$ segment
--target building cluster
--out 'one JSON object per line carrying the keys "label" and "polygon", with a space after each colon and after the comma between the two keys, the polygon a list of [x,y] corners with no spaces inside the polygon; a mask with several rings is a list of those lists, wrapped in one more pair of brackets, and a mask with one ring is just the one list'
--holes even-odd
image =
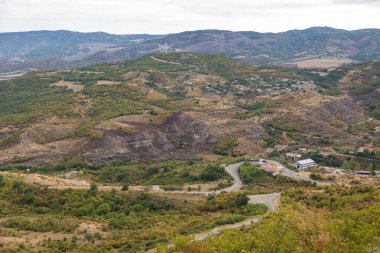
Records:
{"label": "building cluster", "polygon": [[307,84],[313,81],[309,81],[294,79],[284,79],[278,80],[260,81],[248,79],[247,80],[235,80],[222,84],[218,82],[214,83],[206,83],[203,87],[203,92],[214,92],[218,94],[225,94],[229,92],[233,92],[237,95],[262,95],[277,96],[297,92],[301,91],[302,84]]}

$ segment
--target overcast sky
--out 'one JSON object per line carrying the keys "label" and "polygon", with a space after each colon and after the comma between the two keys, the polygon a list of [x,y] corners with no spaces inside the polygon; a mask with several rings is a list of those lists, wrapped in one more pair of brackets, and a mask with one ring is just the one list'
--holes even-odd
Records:
{"label": "overcast sky", "polygon": [[363,28],[380,28],[380,0],[0,0],[0,32],[28,31],[33,30],[57,30],[61,29],[87,32],[94,31],[101,31],[118,34],[145,33],[160,34],[203,29],[223,29],[237,31],[279,32],[294,29],[301,29],[313,26],[327,26],[352,30]]}

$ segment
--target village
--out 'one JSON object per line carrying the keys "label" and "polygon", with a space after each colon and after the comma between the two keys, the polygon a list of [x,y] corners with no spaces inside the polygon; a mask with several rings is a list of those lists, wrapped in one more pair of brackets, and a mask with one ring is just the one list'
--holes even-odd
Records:
{"label": "village", "polygon": [[[283,153],[281,161],[259,158],[250,158],[249,161],[251,164],[259,166],[260,169],[275,176],[279,175],[305,181],[315,182],[318,180],[326,182],[326,184],[360,184],[361,180],[367,182],[379,183],[380,175],[380,170],[372,169],[374,170],[352,169],[345,169],[341,167],[325,166],[319,164],[311,158],[308,158],[308,150],[305,148],[300,148],[296,150]],[[330,155],[323,152],[318,152],[319,155],[329,156]],[[267,152],[272,152],[275,150],[270,148]]]}
{"label": "village", "polygon": [[296,78],[288,79],[290,78],[275,79],[269,78],[265,80],[245,79],[233,80],[224,84],[218,82],[212,83],[208,82],[202,87],[202,91],[208,93],[216,93],[222,95],[231,92],[237,96],[253,96],[266,95],[274,97],[287,94],[302,92],[313,89],[314,83],[312,80],[305,80]]}

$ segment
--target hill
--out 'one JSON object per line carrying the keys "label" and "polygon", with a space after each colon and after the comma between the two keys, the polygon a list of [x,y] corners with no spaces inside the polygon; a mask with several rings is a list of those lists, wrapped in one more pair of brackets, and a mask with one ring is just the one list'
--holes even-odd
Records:
{"label": "hill", "polygon": [[147,35],[143,34],[139,35],[114,35],[101,32],[89,33],[84,33],[61,30],[57,31],[36,31],[28,32],[0,33],[0,66],[1,72],[5,72],[32,68],[41,69],[62,67],[70,65],[69,62],[81,59],[103,50],[108,49],[114,49],[120,46],[136,43],[140,43],[143,41],[154,38],[158,38],[161,36]]}
{"label": "hill", "polygon": [[215,30],[209,30],[193,31],[159,36],[145,35],[114,35],[103,33],[80,33],[65,31],[57,31],[53,32],[47,31],[20,33],[8,33],[0,34],[0,73],[32,68],[43,70],[72,66],[83,66],[108,62],[120,61],[137,58],[147,54],[162,52],[194,52],[212,54],[225,54],[241,62],[257,64],[277,64],[289,66],[334,67],[353,61],[361,61],[379,59],[380,55],[380,47],[379,43],[380,29],[369,29],[350,31],[325,27],[315,27],[303,30],[294,30],[278,33],[238,32]]}
{"label": "hill", "polygon": [[379,59],[380,51],[378,40],[380,36],[380,31],[375,29],[351,31],[342,30],[325,27],[316,27],[303,30],[293,30],[286,32],[278,33],[237,32],[214,30],[207,30],[187,32],[177,34],[173,34],[157,40],[148,41],[137,45],[131,45],[113,52],[100,52],[86,59],[86,63],[125,59],[143,55],[157,49],[159,45],[168,45],[170,51],[197,52],[211,54],[215,54],[222,53],[243,62],[247,62],[256,64],[283,63],[290,61],[322,57],[346,58],[354,60],[358,60]]}
{"label": "hill", "polygon": [[323,149],[329,151],[363,147],[375,151],[379,149],[379,80],[380,66],[377,61],[342,67],[333,71],[270,67],[255,67],[234,61],[223,55],[208,55],[192,53],[151,54],[132,61],[96,65],[87,67],[44,72],[35,71],[18,78],[0,82],[0,148],[2,153],[0,164],[46,164],[68,159],[97,163],[113,160],[140,159],[145,160],[187,159],[215,155],[264,154],[266,148],[289,149],[304,147]]}

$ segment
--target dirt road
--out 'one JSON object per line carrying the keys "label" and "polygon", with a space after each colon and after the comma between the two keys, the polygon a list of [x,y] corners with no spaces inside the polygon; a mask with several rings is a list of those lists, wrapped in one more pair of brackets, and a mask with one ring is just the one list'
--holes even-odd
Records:
{"label": "dirt road", "polygon": [[157,57],[151,56],[151,60],[152,59],[155,61],[161,62],[174,65],[183,65],[183,64],[175,62],[171,62],[156,58]]}
{"label": "dirt road", "polygon": [[152,59],[159,62],[170,64],[174,65],[187,66],[191,67],[197,70],[199,70],[199,68],[193,65],[189,64],[190,65],[185,65],[181,63],[176,62],[172,62],[156,58],[157,57],[151,56],[151,60]]}

